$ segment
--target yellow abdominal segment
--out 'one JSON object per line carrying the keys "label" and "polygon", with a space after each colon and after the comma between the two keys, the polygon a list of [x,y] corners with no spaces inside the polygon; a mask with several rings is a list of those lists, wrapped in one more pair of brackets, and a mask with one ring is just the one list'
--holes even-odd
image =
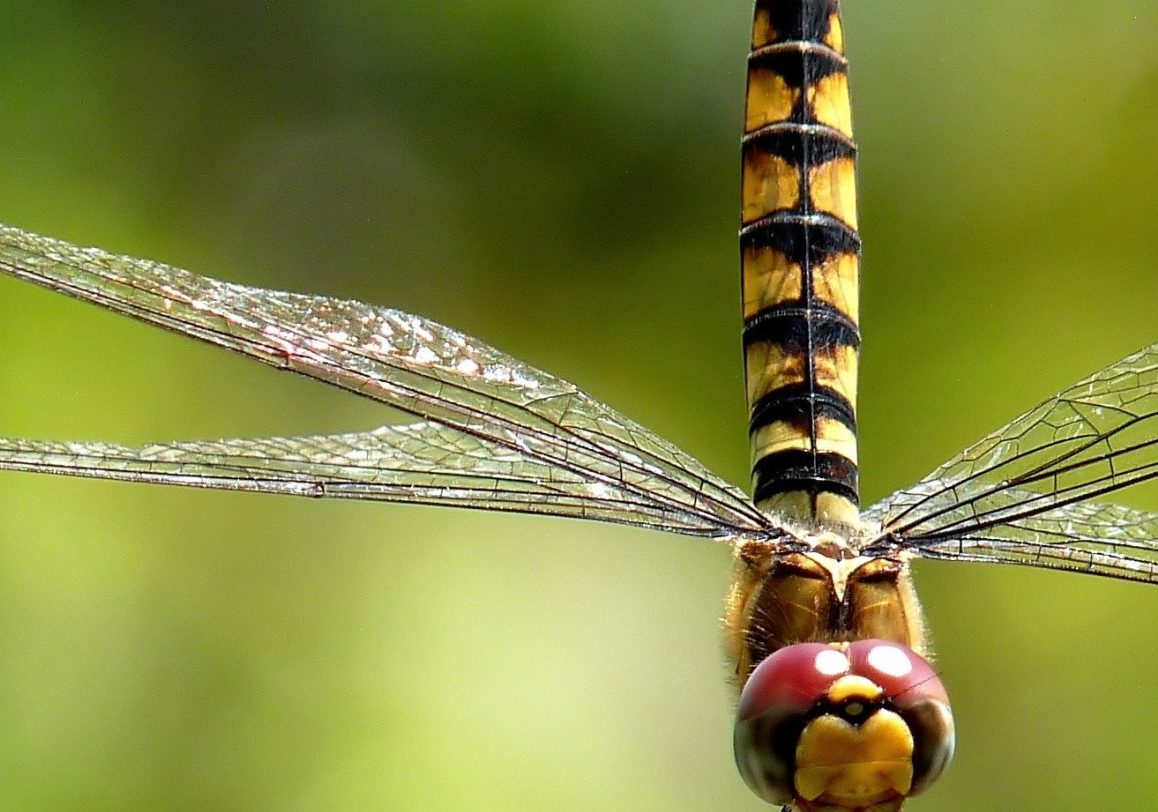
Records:
{"label": "yellow abdominal segment", "polygon": [[856,372],[859,348],[859,250],[855,189],[856,147],[853,141],[843,32],[836,0],[806,3],[758,0],[754,17],[742,153],[741,238],[744,332],[754,499],[759,507],[812,524],[855,524],[858,518],[858,477],[856,443]]}

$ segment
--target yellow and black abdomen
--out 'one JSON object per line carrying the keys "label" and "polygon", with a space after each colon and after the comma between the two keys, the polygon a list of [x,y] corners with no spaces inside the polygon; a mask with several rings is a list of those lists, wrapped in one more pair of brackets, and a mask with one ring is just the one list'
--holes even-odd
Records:
{"label": "yellow and black abdomen", "polygon": [[854,524],[859,516],[855,400],[859,343],[858,308],[860,238],[857,231],[855,197],[855,157],[841,19],[837,0],[757,0],[748,70],[745,129],[742,145],[741,237],[745,363],[751,439],[754,501],[763,509],[811,522]]}

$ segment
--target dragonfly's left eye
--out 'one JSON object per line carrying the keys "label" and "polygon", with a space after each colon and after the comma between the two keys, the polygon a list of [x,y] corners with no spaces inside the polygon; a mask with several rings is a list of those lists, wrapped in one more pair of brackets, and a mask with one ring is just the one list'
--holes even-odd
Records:
{"label": "dragonfly's left eye", "polygon": [[877,639],[835,644],[807,643],[778,650],[755,668],[742,692],[734,734],[736,764],[746,782],[761,798],[776,805],[802,801],[842,808],[860,808],[878,804],[883,808],[898,808],[901,801],[926,787],[939,776],[951,758],[954,747],[954,727],[948,699],[941,681],[928,661],[901,645]]}

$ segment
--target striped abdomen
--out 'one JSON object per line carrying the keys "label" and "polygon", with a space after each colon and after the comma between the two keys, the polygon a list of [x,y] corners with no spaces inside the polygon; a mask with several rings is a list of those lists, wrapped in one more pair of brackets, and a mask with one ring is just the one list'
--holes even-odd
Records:
{"label": "striped abdomen", "polygon": [[763,509],[814,523],[856,523],[858,509],[855,399],[859,342],[858,301],[860,239],[856,228],[855,159],[842,28],[837,0],[757,0],[748,72],[741,194],[741,239],[746,375],[752,452],[754,501]]}

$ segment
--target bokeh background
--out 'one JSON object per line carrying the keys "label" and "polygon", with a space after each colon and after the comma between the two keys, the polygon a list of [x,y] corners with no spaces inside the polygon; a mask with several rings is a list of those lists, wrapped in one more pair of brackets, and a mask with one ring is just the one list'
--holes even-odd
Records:
{"label": "bokeh background", "polygon": [[[622,0],[119,3],[16,0],[0,5],[0,221],[253,284],[366,299],[434,316],[579,383],[743,484],[747,457],[740,365],[736,231],[739,121],[751,4]],[[718,632],[730,554],[713,544],[589,524],[366,504],[314,502],[7,474],[0,477],[0,810],[760,810],[730,763],[731,713]],[[1157,337],[1158,5],[1123,1],[946,3],[849,1],[845,7],[859,145],[864,254],[863,486],[866,503],[917,479],[952,453],[1048,394]],[[1017,568],[925,563],[916,572],[959,723],[959,760],[915,810],[1145,809],[1158,802],[1158,590]],[[14,436],[131,441],[348,430],[383,421],[377,407],[5,279],[0,280],[0,432]],[[1158,510],[1154,488],[1121,499]]]}

